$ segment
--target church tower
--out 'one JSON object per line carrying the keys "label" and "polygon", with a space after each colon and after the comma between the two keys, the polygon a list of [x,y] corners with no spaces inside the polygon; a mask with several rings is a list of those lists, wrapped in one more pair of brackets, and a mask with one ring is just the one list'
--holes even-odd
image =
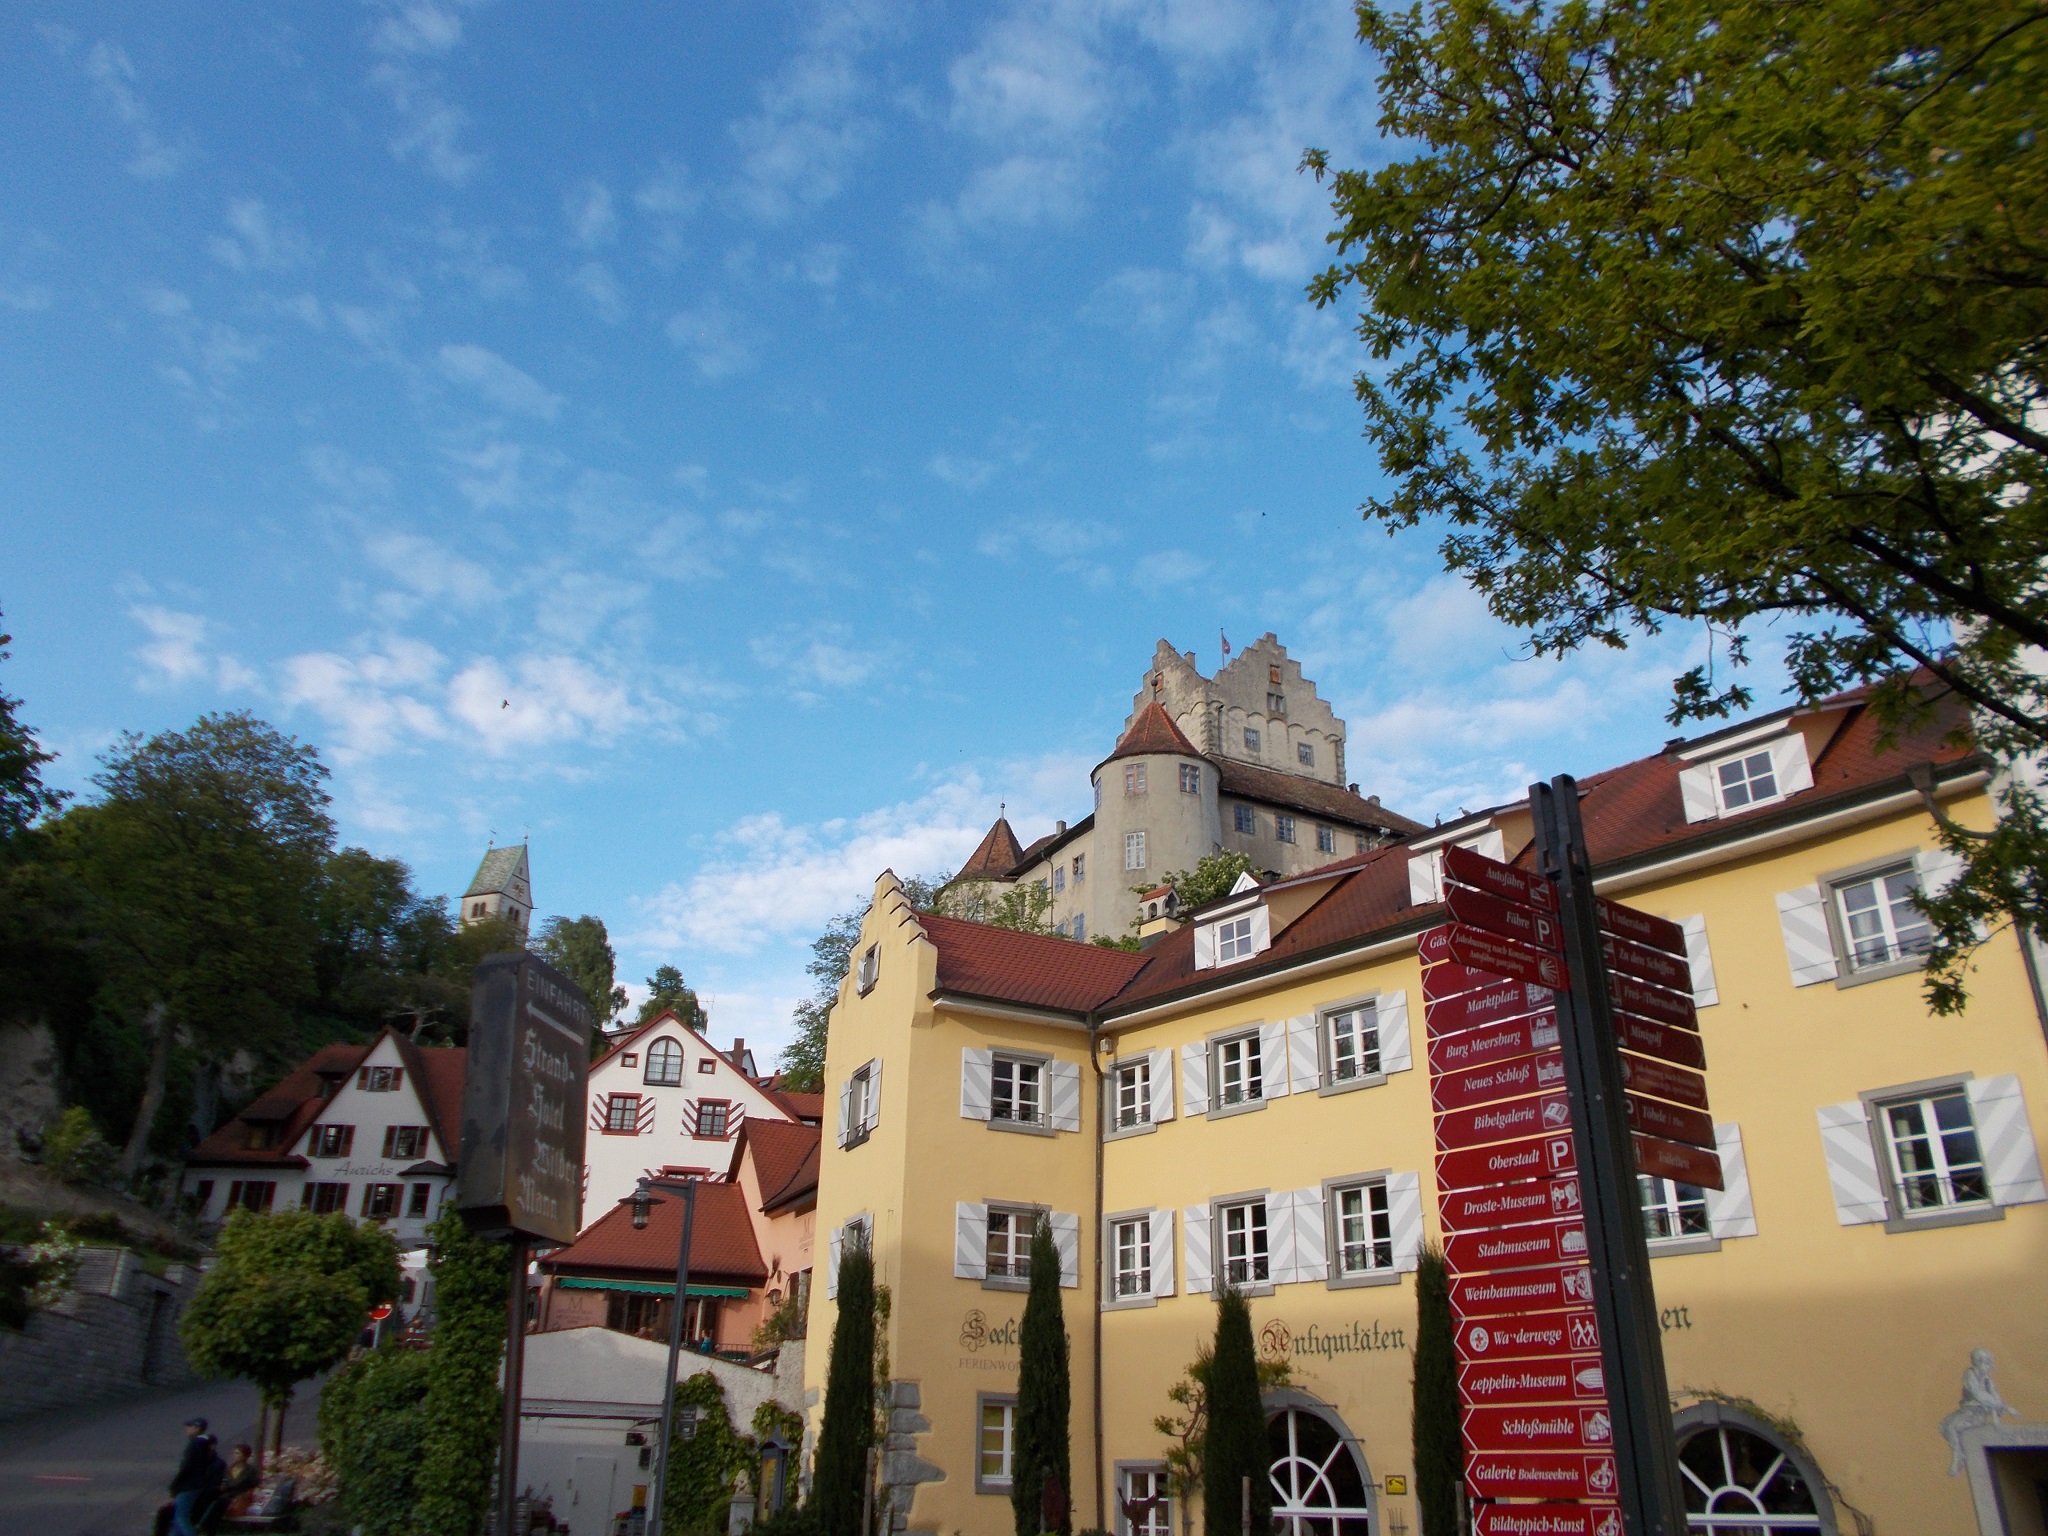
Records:
{"label": "church tower", "polygon": [[513,922],[522,936],[526,935],[534,908],[531,890],[527,846],[523,843],[514,847],[488,849],[461,900],[460,922],[464,927],[495,916]]}

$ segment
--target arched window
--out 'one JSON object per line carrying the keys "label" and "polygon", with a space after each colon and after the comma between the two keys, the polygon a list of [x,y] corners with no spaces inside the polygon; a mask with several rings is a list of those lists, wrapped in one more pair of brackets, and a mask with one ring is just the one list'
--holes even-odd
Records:
{"label": "arched window", "polygon": [[683,1052],[679,1042],[672,1038],[663,1038],[655,1041],[648,1047],[644,1080],[646,1084],[658,1086],[679,1086],[682,1080]]}
{"label": "arched window", "polygon": [[[1366,1472],[1353,1440],[1325,1410],[1303,1405],[1300,1394],[1287,1393],[1297,1400],[1280,1407],[1268,1422],[1274,1536],[1372,1536],[1372,1513]],[[1276,1399],[1268,1397],[1269,1410]]]}
{"label": "arched window", "polygon": [[1692,1405],[1676,1417],[1680,1467],[1690,1536],[1775,1536],[1779,1533],[1819,1533],[1835,1536],[1837,1529],[1819,1471],[1804,1453],[1755,1416],[1723,1404],[1710,1402]]}

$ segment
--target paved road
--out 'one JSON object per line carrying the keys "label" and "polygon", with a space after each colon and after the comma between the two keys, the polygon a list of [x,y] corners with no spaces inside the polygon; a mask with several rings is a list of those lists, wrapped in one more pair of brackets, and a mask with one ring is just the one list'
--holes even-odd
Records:
{"label": "paved road", "polygon": [[[182,1424],[193,1415],[205,1416],[225,1448],[254,1439],[259,1407],[254,1387],[237,1382],[215,1383],[0,1425],[0,1536],[147,1536],[184,1440]],[[314,1442],[317,1382],[299,1389],[287,1419],[287,1443],[310,1445]]]}

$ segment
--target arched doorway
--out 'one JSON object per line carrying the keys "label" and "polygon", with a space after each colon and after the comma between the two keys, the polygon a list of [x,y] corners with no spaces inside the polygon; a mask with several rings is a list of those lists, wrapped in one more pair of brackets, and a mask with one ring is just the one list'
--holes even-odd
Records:
{"label": "arched doorway", "polygon": [[1354,1438],[1333,1410],[1302,1393],[1290,1391],[1268,1395],[1269,1473],[1273,1502],[1274,1536],[1375,1536],[1372,1481]]}
{"label": "arched doorway", "polygon": [[1837,1536],[1832,1504],[1819,1472],[1807,1455],[1760,1418],[1727,1405],[1711,1402],[1692,1405],[1675,1417],[1689,1536],[1809,1536]]}

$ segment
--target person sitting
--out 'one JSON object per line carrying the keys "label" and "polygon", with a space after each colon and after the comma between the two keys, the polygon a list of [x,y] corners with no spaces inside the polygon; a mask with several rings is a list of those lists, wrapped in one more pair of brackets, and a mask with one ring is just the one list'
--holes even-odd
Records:
{"label": "person sitting", "polygon": [[260,1484],[261,1476],[253,1457],[253,1449],[247,1442],[236,1445],[217,1493],[198,1524],[199,1536],[217,1536],[225,1519],[246,1513]]}

